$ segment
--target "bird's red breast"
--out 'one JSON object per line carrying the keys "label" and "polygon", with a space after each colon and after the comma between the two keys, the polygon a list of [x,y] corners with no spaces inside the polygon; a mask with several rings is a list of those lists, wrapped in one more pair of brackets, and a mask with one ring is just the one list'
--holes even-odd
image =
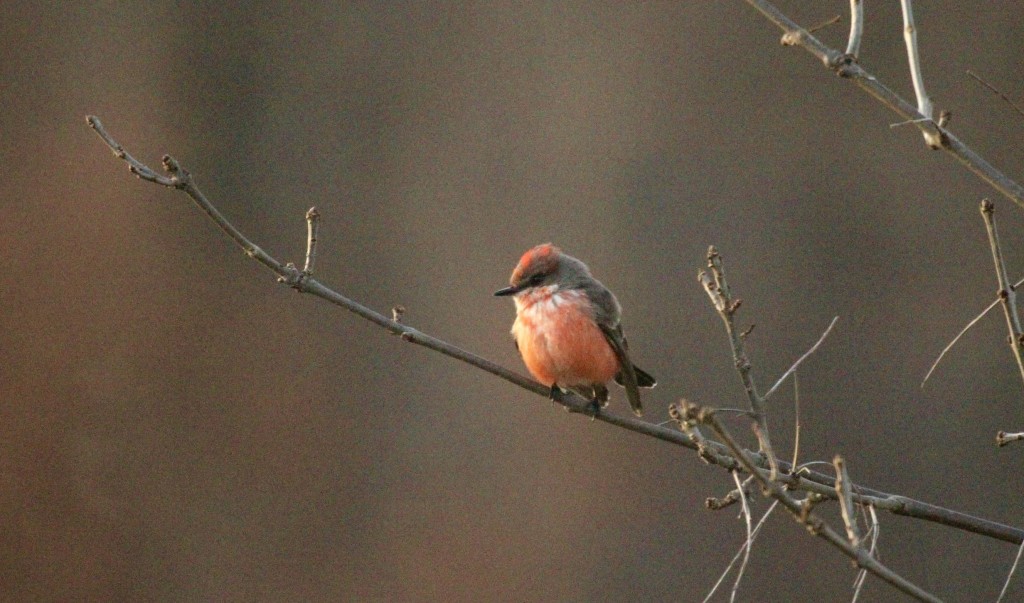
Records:
{"label": "bird's red breast", "polygon": [[512,330],[524,362],[531,374],[540,382],[549,386],[556,383],[568,387],[579,385],[586,386],[610,381],[620,369],[619,360],[594,320],[594,314],[586,294],[580,290],[558,290],[557,284],[527,292],[516,297],[517,317]]}

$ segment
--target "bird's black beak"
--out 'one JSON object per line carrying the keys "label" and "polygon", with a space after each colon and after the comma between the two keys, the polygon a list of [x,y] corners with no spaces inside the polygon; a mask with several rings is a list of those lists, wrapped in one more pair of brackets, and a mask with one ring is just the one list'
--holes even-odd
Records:
{"label": "bird's black beak", "polygon": [[499,290],[494,293],[495,296],[507,296],[514,295],[523,289],[515,286],[510,286]]}

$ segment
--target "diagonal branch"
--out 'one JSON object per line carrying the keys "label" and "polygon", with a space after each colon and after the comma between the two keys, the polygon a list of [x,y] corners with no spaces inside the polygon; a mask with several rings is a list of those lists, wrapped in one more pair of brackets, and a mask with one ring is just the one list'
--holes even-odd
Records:
{"label": "diagonal branch", "polygon": [[[170,176],[161,176],[129,155],[106,131],[98,119],[90,115],[88,123],[119,158],[127,162],[132,172],[145,180],[183,191],[249,255],[276,273],[279,281],[301,292],[308,293],[350,311],[411,343],[419,345],[482,370],[546,399],[552,393],[549,388],[486,359],[408,326],[400,321],[401,313],[397,307],[391,319],[332,290],[294,268],[289,268],[264,252],[250,252],[259,248],[228,223],[190,179],[184,185],[174,173],[184,173],[171,158],[166,159]],[[855,503],[872,505],[895,514],[924,520],[1016,544],[1024,543],[1024,530],[903,496],[860,486],[854,496]],[[631,417],[599,412],[595,418],[606,423],[698,452],[702,448],[686,433]],[[780,481],[788,487],[817,492],[827,498],[835,498],[835,480],[833,476],[809,470],[801,470],[799,476],[793,475],[794,466],[779,459]],[[716,441],[704,439],[701,443],[709,454],[703,457],[709,462],[733,470],[740,466],[726,446]],[[573,412],[592,414],[590,401],[576,395],[566,393],[558,396],[557,402]],[[751,460],[761,469],[769,468],[768,461],[750,453]]]}
{"label": "diagonal branch", "polygon": [[[746,558],[747,551],[759,534],[761,529],[778,505],[779,501],[773,501],[772,503],[761,517],[748,538],[734,556],[721,575],[705,597],[702,603],[708,603],[733,567],[736,563],[742,557]],[[747,478],[749,480],[754,478]]]}
{"label": "diagonal branch", "polygon": [[[941,362],[944,357],[967,332],[1001,302],[998,296],[989,305],[966,325],[961,330],[942,350],[927,372],[921,384],[922,388]],[[1011,285],[1014,290],[1024,284],[1024,278]]]}
{"label": "diagonal branch", "polygon": [[948,152],[969,169],[999,192],[1024,208],[1024,187],[1002,173],[957,138],[948,130],[933,121],[930,116],[922,115],[917,108],[898,95],[846,55],[824,44],[766,0],[744,0],[784,32],[782,44],[799,46],[809,52],[842,77],[848,78],[873,97],[926,134],[932,136],[938,135],[942,150]]}
{"label": "diagonal branch", "polygon": [[840,317],[836,316],[814,345],[797,360],[776,382],[768,392],[764,394],[763,398],[767,400],[798,367],[820,347]]}
{"label": "diagonal branch", "polygon": [[1016,103],[1008,96],[1000,90],[970,70],[966,70],[966,74],[974,79],[993,93],[1000,97],[1000,99],[1007,103],[1019,116],[1024,117],[1024,109]]}

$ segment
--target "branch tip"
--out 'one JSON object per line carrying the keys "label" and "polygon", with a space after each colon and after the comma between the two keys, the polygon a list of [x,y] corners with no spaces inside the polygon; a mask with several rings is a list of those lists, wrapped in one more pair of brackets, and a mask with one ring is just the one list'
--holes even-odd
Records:
{"label": "branch tip", "polygon": [[1014,433],[1008,433],[1004,431],[999,431],[996,436],[996,443],[998,447],[1002,447],[1012,442],[1024,440],[1024,432]]}
{"label": "branch tip", "polygon": [[307,246],[303,274],[308,276],[313,273],[316,256],[320,215],[315,206],[309,209],[306,213],[307,229]]}

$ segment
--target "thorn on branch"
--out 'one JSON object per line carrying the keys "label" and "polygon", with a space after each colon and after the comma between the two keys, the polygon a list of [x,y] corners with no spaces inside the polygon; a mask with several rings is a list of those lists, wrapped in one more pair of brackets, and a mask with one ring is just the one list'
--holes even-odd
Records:
{"label": "thorn on branch", "polygon": [[401,323],[403,316],[406,311],[405,307],[401,305],[397,305],[392,308],[392,320],[397,323]]}

